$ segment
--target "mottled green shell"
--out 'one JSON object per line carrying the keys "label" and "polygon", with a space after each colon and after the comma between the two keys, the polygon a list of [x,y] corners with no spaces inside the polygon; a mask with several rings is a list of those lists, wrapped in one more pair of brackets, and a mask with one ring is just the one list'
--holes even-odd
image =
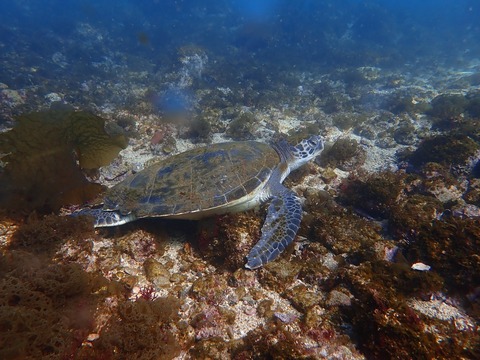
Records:
{"label": "mottled green shell", "polygon": [[119,210],[122,214],[133,213],[139,218],[144,217],[177,216],[187,215],[192,213],[212,211],[216,208],[232,206],[243,199],[253,195],[266,183],[275,167],[280,163],[280,158],[276,151],[267,144],[253,141],[216,144],[192,150],[173,156],[142,171],[130,176],[107,192],[104,208],[110,210]]}

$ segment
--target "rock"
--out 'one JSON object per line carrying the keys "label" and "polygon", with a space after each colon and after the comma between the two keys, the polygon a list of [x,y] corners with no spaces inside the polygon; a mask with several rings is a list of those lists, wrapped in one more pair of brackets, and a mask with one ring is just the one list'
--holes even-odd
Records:
{"label": "rock", "polygon": [[157,287],[160,288],[165,287],[170,285],[170,274],[168,270],[161,263],[156,260],[152,258],[148,258],[144,263],[144,267],[146,278],[151,282]]}

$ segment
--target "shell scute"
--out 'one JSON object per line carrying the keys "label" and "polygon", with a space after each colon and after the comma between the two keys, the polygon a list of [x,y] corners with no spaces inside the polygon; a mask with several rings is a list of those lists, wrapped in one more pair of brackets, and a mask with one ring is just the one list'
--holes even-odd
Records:
{"label": "shell scute", "polygon": [[110,208],[116,208],[125,213],[132,212],[139,217],[170,216],[199,212],[222,206],[226,206],[258,191],[269,178],[273,170],[281,160],[272,146],[263,143],[251,141],[216,144],[206,147],[193,150],[173,156],[142,171],[129,177],[121,183],[109,190],[106,197]]}

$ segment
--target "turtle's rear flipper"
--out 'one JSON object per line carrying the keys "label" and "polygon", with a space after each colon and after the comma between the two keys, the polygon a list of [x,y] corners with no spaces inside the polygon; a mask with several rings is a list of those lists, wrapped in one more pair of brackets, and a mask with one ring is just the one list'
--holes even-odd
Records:
{"label": "turtle's rear flipper", "polygon": [[131,221],[135,219],[134,215],[132,214],[123,215],[116,211],[106,211],[100,208],[94,209],[86,208],[73,213],[72,216],[90,216],[94,218],[94,227],[108,227],[113,226],[122,225]]}
{"label": "turtle's rear flipper", "polygon": [[299,228],[302,215],[302,209],[300,200],[294,192],[282,186],[280,192],[274,196],[268,208],[267,216],[264,224],[262,228],[262,235],[258,243],[252,249],[248,255],[246,267],[250,269],[255,269],[277,258],[283,251],[294,239]]}

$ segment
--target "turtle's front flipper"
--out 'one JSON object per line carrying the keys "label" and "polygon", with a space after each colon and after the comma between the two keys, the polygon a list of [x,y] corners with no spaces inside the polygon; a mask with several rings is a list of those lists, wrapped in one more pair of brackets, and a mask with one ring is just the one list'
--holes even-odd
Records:
{"label": "turtle's front flipper", "polygon": [[132,214],[123,215],[116,211],[107,211],[100,208],[94,209],[86,208],[73,213],[72,216],[90,216],[94,218],[94,227],[109,227],[113,226],[122,225],[131,221],[135,220],[135,216]]}
{"label": "turtle's front flipper", "polygon": [[270,261],[274,260],[294,239],[299,228],[302,215],[302,209],[300,200],[294,192],[282,186],[280,192],[274,196],[268,208],[267,216],[264,224],[262,228],[262,234],[260,240],[252,249],[248,255],[246,267],[250,269],[254,269],[260,267]]}

